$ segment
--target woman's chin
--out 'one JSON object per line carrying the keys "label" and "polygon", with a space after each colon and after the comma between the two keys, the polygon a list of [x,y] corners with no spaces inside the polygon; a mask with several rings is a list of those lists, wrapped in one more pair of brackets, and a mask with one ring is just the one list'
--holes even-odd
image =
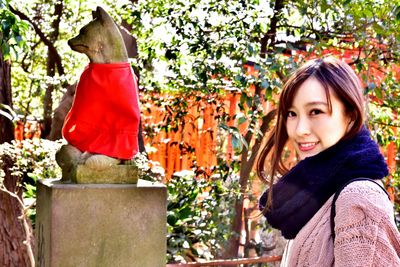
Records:
{"label": "woman's chin", "polygon": [[302,160],[308,157],[311,157],[316,155],[321,151],[309,151],[305,152],[299,151],[297,153],[299,161],[300,160]]}

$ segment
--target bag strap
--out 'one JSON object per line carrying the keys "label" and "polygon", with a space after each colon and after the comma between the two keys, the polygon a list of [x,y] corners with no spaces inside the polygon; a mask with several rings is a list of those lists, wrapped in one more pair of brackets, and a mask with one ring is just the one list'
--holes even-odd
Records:
{"label": "bag strap", "polygon": [[336,205],[336,201],[339,196],[339,195],[344,188],[351,183],[357,181],[369,181],[374,183],[377,185],[385,192],[389,199],[390,199],[390,197],[388,193],[384,187],[383,187],[378,183],[374,180],[369,178],[356,178],[347,182],[341,187],[337,190],[333,198],[331,208],[330,222],[331,228],[331,233],[333,241],[335,240],[335,224],[334,220],[336,215],[336,208],[335,210]]}

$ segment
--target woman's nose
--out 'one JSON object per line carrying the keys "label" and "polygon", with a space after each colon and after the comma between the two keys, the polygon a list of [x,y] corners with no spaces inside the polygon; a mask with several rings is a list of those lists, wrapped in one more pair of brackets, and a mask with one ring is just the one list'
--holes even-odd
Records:
{"label": "woman's nose", "polygon": [[296,134],[299,136],[305,135],[309,135],[311,133],[310,124],[308,119],[303,117],[302,119],[299,115],[298,121],[296,127]]}

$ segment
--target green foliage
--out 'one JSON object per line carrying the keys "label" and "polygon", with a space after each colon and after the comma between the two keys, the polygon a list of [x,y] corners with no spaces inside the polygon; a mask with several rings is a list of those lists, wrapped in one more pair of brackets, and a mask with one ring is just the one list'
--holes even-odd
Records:
{"label": "green foliage", "polygon": [[[262,104],[266,101],[274,101],[272,95],[280,90],[282,84],[281,77],[287,68],[293,68],[298,65],[292,60],[286,58],[281,53],[286,47],[279,48],[277,53],[261,53],[261,46],[260,41],[269,29],[269,23],[274,13],[269,4],[259,1],[217,1],[203,0],[193,1],[176,0],[172,1],[139,1],[138,5],[133,7],[133,13],[128,17],[132,22],[133,32],[138,38],[139,57],[136,65],[141,71],[141,85],[144,90],[175,92],[188,96],[192,96],[199,92],[208,96],[211,104],[216,95],[223,95],[229,92],[239,92],[241,96],[239,107],[241,111],[241,116],[231,116],[220,117],[220,132],[227,131],[232,137],[232,145],[237,156],[247,157],[246,152],[264,133],[260,132],[262,119],[265,115]],[[176,103],[171,102],[164,105],[172,109],[175,114],[183,114],[187,113],[186,102],[176,97]],[[249,138],[245,138],[245,134],[239,131],[238,124],[248,123],[246,131],[253,134]],[[173,116],[173,123],[166,124],[169,129],[176,129],[180,116]],[[235,125],[227,126],[229,120],[235,120]],[[249,71],[250,66],[255,71]]]}
{"label": "green foliage", "polygon": [[[138,42],[140,57],[138,63],[142,69],[146,70],[143,76],[145,80],[144,85],[149,90],[185,91],[192,90],[201,91],[206,93],[221,92],[228,86],[236,87],[232,80],[227,82],[225,78],[239,76],[244,77],[241,85],[247,85],[243,63],[260,54],[260,47],[259,40],[267,29],[267,25],[271,12],[270,8],[263,6],[256,1],[188,1],[177,0],[173,1],[143,1],[136,7],[131,17],[134,28],[133,32],[144,42]],[[153,71],[157,64],[156,72]],[[240,91],[244,86],[239,86]]]}
{"label": "green foliage", "polygon": [[196,177],[194,172],[188,171],[183,171],[175,174],[173,178],[167,182],[168,194],[168,214],[167,218],[168,226],[168,232],[167,239],[168,249],[167,254],[168,262],[180,262],[184,260],[189,261],[195,258],[211,259],[218,255],[223,249],[225,243],[230,235],[229,225],[233,215],[232,206],[238,194],[238,187],[236,183],[225,183],[220,179],[207,179]]}
{"label": "green foliage", "polygon": [[372,127],[374,135],[379,143],[384,146],[388,145],[390,142],[394,142],[397,148],[400,148],[400,138],[399,134],[396,135],[394,130],[396,127],[399,132],[400,122],[398,115],[398,111],[400,110],[400,103],[399,99],[400,95],[400,83],[390,71],[383,81],[382,80],[379,87],[372,83],[368,87],[371,95],[375,96],[378,100],[369,102],[369,122]]}
{"label": "green foliage", "polygon": [[395,142],[396,146],[400,148],[400,140],[399,136],[394,133],[394,127],[400,127],[395,117],[393,110],[389,107],[380,105],[376,103],[370,103],[369,105],[371,125],[372,125],[372,133],[376,138],[377,142],[382,145],[387,145],[391,142]]}
{"label": "green foliage", "polygon": [[21,142],[14,141],[10,144],[6,143],[0,145],[0,154],[9,156],[15,164],[10,169],[13,175],[29,180],[28,177],[34,181],[38,179],[55,178],[59,176],[60,170],[55,161],[55,153],[63,143],[60,141],[55,142],[43,139],[34,139],[32,140],[24,140]]}
{"label": "green foliage", "polygon": [[29,2],[16,0],[10,0],[10,5],[27,16],[38,28],[43,34],[54,46],[61,57],[65,74],[61,76],[58,72],[53,76],[48,76],[47,71],[47,65],[49,60],[48,49],[31,24],[26,32],[25,37],[27,49],[21,50],[18,58],[12,58],[13,65],[12,80],[14,109],[21,116],[39,120],[43,119],[44,109],[44,99],[46,90],[51,87],[55,88],[52,94],[53,101],[56,105],[46,108],[55,108],[65,90],[63,87],[66,84],[72,84],[76,81],[88,60],[81,55],[72,51],[68,46],[66,41],[74,36],[79,28],[80,23],[91,18],[90,10],[84,10],[87,6],[79,1],[71,1],[63,6],[62,17],[60,26],[57,37],[53,23],[57,18],[54,15],[55,6],[53,2],[42,0],[34,0]]}
{"label": "green foliage", "polygon": [[[18,177],[20,182],[20,186],[24,187],[23,199],[26,206],[31,208],[28,211],[29,217],[34,225],[36,212],[35,208],[36,194],[36,183],[37,179],[55,178],[60,177],[61,171],[55,161],[55,153],[63,143],[59,141],[55,142],[42,139],[35,139],[33,140],[25,140],[21,142],[4,143],[0,145],[0,155],[2,155],[0,159],[0,164],[2,168],[0,172],[0,181],[6,177],[3,168],[7,168],[11,171],[11,175]],[[12,166],[5,166],[1,161],[5,157],[11,158]]]}
{"label": "green foliage", "polygon": [[11,53],[12,50],[17,59],[19,54],[18,48],[23,49],[27,49],[26,43],[24,37],[25,33],[28,29],[28,24],[22,21],[16,16],[8,10],[8,1],[0,1],[0,39],[1,49],[4,59],[6,60],[10,59]]}

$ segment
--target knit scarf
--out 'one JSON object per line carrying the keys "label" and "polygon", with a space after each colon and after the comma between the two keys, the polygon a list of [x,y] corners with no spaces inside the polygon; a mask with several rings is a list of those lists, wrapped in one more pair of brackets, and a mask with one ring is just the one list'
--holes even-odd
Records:
{"label": "knit scarf", "polygon": [[[331,196],[343,185],[348,181],[354,178],[363,177],[374,179],[381,179],[389,174],[386,163],[379,150],[378,146],[370,137],[369,132],[364,126],[361,131],[353,138],[342,140],[330,147],[311,157],[308,157],[301,161],[280,179],[272,188],[273,192],[272,207],[265,213],[268,223],[273,227],[281,230],[283,236],[287,239],[293,239],[307,222],[311,219]],[[267,189],[260,199],[259,206],[261,210],[265,207],[269,192]]]}

